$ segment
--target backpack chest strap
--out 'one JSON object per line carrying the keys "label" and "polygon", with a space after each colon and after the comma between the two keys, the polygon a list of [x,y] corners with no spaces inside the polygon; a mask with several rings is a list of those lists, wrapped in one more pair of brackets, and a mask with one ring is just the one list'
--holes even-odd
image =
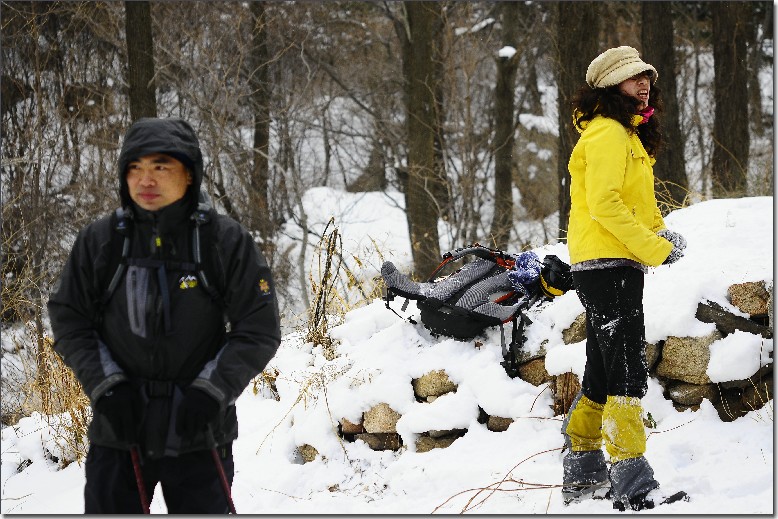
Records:
{"label": "backpack chest strap", "polygon": [[135,266],[143,268],[149,268],[156,269],[163,267],[169,271],[179,270],[196,272],[197,268],[197,264],[190,262],[178,261],[149,258],[126,258],[125,261],[126,265],[131,266]]}

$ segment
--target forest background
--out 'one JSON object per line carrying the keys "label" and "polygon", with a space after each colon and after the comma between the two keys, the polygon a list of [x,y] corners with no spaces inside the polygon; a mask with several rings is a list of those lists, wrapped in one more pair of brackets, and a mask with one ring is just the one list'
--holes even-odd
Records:
{"label": "forest background", "polygon": [[[323,290],[335,286],[335,280],[316,278],[308,250],[327,238],[321,227],[309,224],[302,198],[309,189],[325,186],[343,192],[385,192],[404,211],[415,276],[422,277],[434,269],[443,250],[476,242],[514,252],[564,239],[569,203],[567,159],[577,136],[570,123],[570,100],[582,83],[590,59],[611,46],[631,45],[658,70],[665,111],[662,117],[669,144],[654,168],[663,212],[708,199],[773,194],[773,100],[764,84],[773,80],[773,4],[769,2],[0,2],[2,33],[2,188],[2,329],[25,324],[30,342],[13,346],[37,353],[37,370],[51,369],[40,353],[47,349],[46,301],[79,229],[118,206],[116,161],[124,132],[134,120],[144,116],[183,117],[192,123],[200,137],[206,161],[204,186],[220,209],[252,230],[273,271],[286,330],[322,315]],[[342,292],[355,291],[358,300],[369,302],[380,290],[380,282],[356,276],[357,251],[335,250],[341,262],[336,273]],[[3,400],[3,424],[18,419],[20,409],[9,409]],[[303,232],[288,233],[290,222]]]}

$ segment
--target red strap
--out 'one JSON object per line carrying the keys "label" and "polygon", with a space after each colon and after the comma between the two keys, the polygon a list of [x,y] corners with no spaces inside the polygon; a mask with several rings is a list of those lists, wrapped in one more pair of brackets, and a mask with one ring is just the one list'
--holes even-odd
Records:
{"label": "red strap", "polygon": [[144,514],[150,514],[150,506],[140,466],[140,460],[137,446],[132,446],[130,452],[138,489],[140,495],[140,499]]}
{"label": "red strap", "polygon": [[230,512],[234,515],[237,515],[233,500],[232,499],[230,487],[222,464],[216,448],[213,448],[211,451],[215,466],[216,466],[225,495],[228,502]]}

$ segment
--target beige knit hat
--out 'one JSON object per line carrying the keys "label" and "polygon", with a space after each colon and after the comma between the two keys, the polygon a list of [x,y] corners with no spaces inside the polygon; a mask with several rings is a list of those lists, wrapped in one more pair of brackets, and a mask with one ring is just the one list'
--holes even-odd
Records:
{"label": "beige knit hat", "polygon": [[648,70],[652,71],[652,85],[658,78],[658,73],[653,66],[642,61],[637,50],[629,46],[622,46],[606,50],[594,59],[587,68],[586,81],[591,88],[603,88],[613,86],[640,73]]}

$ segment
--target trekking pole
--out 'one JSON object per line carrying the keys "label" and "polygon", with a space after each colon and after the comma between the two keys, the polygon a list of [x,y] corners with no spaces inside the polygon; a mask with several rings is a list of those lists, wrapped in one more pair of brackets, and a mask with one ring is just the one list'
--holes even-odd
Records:
{"label": "trekking pole", "polygon": [[132,445],[130,449],[131,458],[134,470],[141,503],[144,514],[150,514],[150,506],[143,479],[140,464],[140,458],[137,445]]}
{"label": "trekking pole", "polygon": [[229,510],[233,515],[237,515],[234,503],[231,495],[231,491],[222,462],[218,453],[216,444],[210,424],[207,426],[207,434],[210,440],[211,446],[211,454],[214,461],[227,502],[228,502]]}

